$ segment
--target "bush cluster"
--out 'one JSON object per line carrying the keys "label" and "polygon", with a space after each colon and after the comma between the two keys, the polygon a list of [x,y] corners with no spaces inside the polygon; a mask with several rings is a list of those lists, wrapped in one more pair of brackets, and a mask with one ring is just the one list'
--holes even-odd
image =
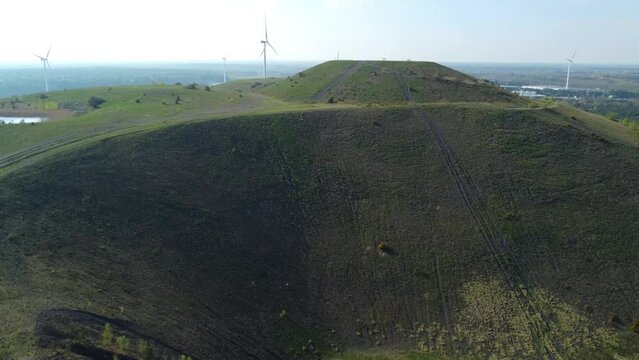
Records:
{"label": "bush cluster", "polygon": [[98,109],[100,106],[102,104],[106,102],[106,100],[95,96],[93,96],[89,98],[88,103],[89,106],[94,109]]}

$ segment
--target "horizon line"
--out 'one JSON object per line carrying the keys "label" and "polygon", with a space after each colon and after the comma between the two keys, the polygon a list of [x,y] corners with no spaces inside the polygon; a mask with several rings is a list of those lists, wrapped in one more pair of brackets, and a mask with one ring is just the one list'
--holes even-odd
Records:
{"label": "horizon line", "polygon": [[[302,63],[316,63],[318,64],[333,61],[377,61],[400,62],[430,62],[442,64],[464,64],[487,65],[565,65],[565,62],[555,62],[533,61],[526,62],[508,61],[501,61],[497,60],[493,61],[448,60],[442,61],[405,59],[401,60],[397,59],[330,59],[328,60],[272,60],[271,64]],[[195,60],[115,60],[95,61],[91,60],[87,61],[58,61],[53,63],[65,66],[76,65],[163,65],[193,65],[216,64],[223,64],[223,60],[193,59]],[[576,62],[577,65],[598,66],[596,65],[617,66],[634,66],[639,67],[639,63],[609,62]],[[38,68],[41,65],[31,62],[0,62],[0,67],[9,67],[13,66]],[[227,60],[227,64],[261,64],[262,60],[248,59]]]}

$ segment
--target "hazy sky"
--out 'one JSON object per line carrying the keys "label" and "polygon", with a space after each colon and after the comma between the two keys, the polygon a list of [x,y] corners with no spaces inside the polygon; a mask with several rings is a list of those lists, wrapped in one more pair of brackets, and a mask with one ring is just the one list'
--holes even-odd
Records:
{"label": "hazy sky", "polygon": [[106,0],[102,1],[76,0],[10,0],[2,3],[0,63],[38,64],[32,53],[45,53],[52,43],[51,63],[74,62],[147,61],[217,61],[226,54],[230,60],[259,60],[263,35],[263,15],[268,17],[269,38],[279,53],[274,60],[327,60],[335,58],[340,48],[342,59],[404,59],[452,62],[562,62],[576,50],[578,63],[639,63],[639,0],[323,0]]}

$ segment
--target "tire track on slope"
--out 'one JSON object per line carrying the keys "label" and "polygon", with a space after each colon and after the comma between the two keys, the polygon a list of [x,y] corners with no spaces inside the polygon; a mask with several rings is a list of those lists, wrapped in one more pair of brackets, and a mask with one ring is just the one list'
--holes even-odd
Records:
{"label": "tire track on slope", "polygon": [[8,166],[27,158],[41,153],[95,136],[117,130],[125,128],[124,126],[104,126],[71,133],[60,136],[53,137],[46,140],[23,149],[4,156],[0,156],[0,169]]}
{"label": "tire track on slope", "polygon": [[[114,124],[99,126],[52,137],[45,140],[28,146],[22,149],[12,153],[4,155],[0,155],[0,169],[11,165],[28,158],[42,153],[88,139],[121,130],[125,130],[148,124],[159,123],[170,121],[174,122],[195,120],[205,115],[217,116],[225,113],[232,112],[232,109],[222,109],[222,111],[204,111],[175,116],[169,116],[158,118],[150,118],[145,117],[136,119],[122,124]],[[237,109],[241,111],[246,111],[247,109],[241,106]]]}
{"label": "tire track on slope", "polygon": [[449,310],[443,290],[443,283],[439,266],[438,256],[434,254],[435,262],[435,266],[437,286],[440,297],[440,301],[442,305],[443,312],[446,329],[446,335],[448,342],[452,348],[453,344],[452,336],[453,334],[452,326],[450,320]]}
{"label": "tire track on slope", "polygon": [[329,91],[339,87],[359,69],[364,63],[363,61],[358,61],[346,69],[343,73],[314,95],[309,99],[315,102],[327,95]]}
{"label": "tire track on slope", "polygon": [[401,71],[397,70],[394,73],[400,85],[400,88],[404,97],[406,101],[411,102],[412,102],[412,96],[409,88],[406,83],[405,79]]}
{"label": "tire track on slope", "polygon": [[494,219],[479,197],[477,189],[472,179],[468,173],[462,166],[457,156],[438,127],[425,113],[421,112],[421,116],[430,129],[431,133],[443,156],[445,162],[454,180],[466,207],[471,214],[491,253],[492,257],[510,288],[513,292],[529,323],[532,336],[538,351],[550,359],[556,359],[561,358],[561,347],[555,340],[550,338],[550,329],[544,313],[532,295],[532,290],[534,286],[527,277],[522,265],[515,256],[508,241],[499,229]]}

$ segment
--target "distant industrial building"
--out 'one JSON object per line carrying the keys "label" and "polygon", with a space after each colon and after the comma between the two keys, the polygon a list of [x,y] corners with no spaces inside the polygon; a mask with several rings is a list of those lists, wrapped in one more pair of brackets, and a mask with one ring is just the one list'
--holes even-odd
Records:
{"label": "distant industrial building", "polygon": [[515,93],[523,97],[534,98],[544,98],[547,96],[540,94],[536,93],[538,92],[527,90],[522,90],[518,91],[513,91],[513,93]]}
{"label": "distant industrial building", "polygon": [[503,85],[501,87],[512,92],[513,93],[523,97],[532,98],[544,98],[545,95],[540,94],[533,90],[543,90],[545,87],[531,86],[517,86]]}

